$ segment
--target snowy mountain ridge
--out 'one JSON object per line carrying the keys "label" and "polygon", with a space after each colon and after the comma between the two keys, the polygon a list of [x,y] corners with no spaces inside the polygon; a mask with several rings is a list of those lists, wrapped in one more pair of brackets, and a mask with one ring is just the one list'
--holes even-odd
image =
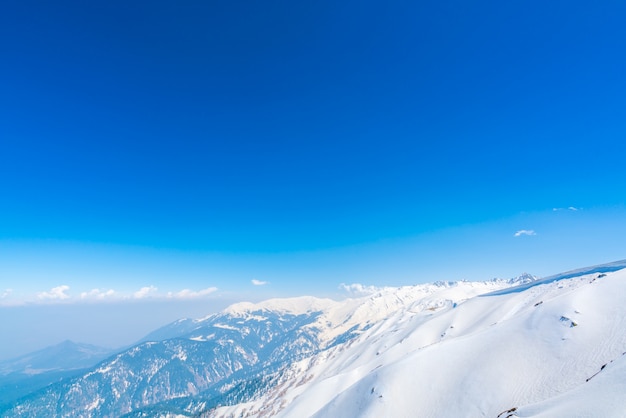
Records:
{"label": "snowy mountain ridge", "polygon": [[[224,311],[229,314],[238,317],[247,318],[259,312],[268,311],[296,314],[302,314],[316,312],[320,313],[314,322],[307,325],[308,328],[316,329],[322,345],[330,343],[335,338],[351,329],[366,327],[383,319],[400,309],[406,309],[409,305],[415,310],[431,309],[445,305],[458,303],[483,293],[502,289],[520,283],[519,277],[509,280],[497,279],[481,282],[457,281],[438,282],[411,286],[378,288],[376,292],[368,296],[337,301],[307,296],[303,297],[280,299],[271,299],[255,304],[245,302],[232,305]],[[535,279],[535,276],[523,275],[523,283],[528,283],[529,278]]]}
{"label": "snowy mountain ridge", "polygon": [[431,303],[423,310],[424,300],[417,301],[376,324],[351,341],[295,363],[282,375],[286,377],[257,400],[208,412],[204,417],[299,417],[303,416],[396,417],[455,417],[459,416],[516,417],[548,417],[581,416],[625,417],[626,409],[623,399],[626,387],[626,308],[623,301],[626,296],[626,263],[618,262],[554,276],[541,280],[519,284],[523,289],[508,288],[470,299],[459,305]]}
{"label": "snowy mountain ridge", "polygon": [[[139,344],[108,359],[81,375],[40,390],[0,411],[0,415],[32,417],[47,415],[74,417],[126,416],[131,417],[329,417],[414,417],[499,416],[520,417],[541,416],[578,416],[567,412],[586,410],[589,416],[625,416],[620,394],[625,393],[626,311],[626,260],[540,279],[526,274],[507,280],[441,282],[402,287],[368,288],[369,294],[340,301],[310,297],[272,299],[258,303],[238,303],[217,314],[198,319],[181,319],[151,333]],[[545,411],[560,411],[557,415]]]}

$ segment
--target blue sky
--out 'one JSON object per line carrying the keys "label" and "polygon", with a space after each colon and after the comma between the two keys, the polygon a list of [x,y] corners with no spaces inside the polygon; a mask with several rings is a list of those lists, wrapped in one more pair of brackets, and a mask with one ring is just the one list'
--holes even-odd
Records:
{"label": "blue sky", "polygon": [[98,301],[108,295],[127,302],[147,295],[162,300],[205,300],[218,305],[227,300],[303,294],[336,295],[340,283],[397,285],[444,279],[507,277],[527,271],[541,275],[626,257],[626,171],[623,167],[626,132],[626,4],[614,0],[592,5],[583,1],[445,2],[252,2],[62,2],[10,1],[0,7],[0,42],[2,91],[0,103],[0,293],[2,305]]}

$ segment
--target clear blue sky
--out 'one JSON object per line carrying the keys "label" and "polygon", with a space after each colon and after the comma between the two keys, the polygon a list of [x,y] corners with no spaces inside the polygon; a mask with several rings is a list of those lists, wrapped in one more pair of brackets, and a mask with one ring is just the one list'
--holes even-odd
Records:
{"label": "clear blue sky", "polygon": [[[344,1],[148,1],[9,1],[0,6],[0,290],[3,304],[68,301],[94,289],[93,298],[109,290],[128,297],[139,296],[204,290],[214,298],[263,297],[308,293],[331,296],[341,282],[396,285],[443,279],[485,279],[528,272],[543,274],[626,257],[626,172],[624,165],[626,130],[626,3],[618,0],[592,4],[581,1],[382,2]],[[252,279],[269,283],[254,287]]]}

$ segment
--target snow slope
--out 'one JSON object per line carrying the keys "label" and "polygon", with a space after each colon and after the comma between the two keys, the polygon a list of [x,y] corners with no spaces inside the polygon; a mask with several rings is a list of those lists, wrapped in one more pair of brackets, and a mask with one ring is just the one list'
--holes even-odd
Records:
{"label": "snow slope", "polygon": [[222,312],[199,319],[182,319],[155,331],[137,345],[107,359],[79,375],[48,386],[4,407],[0,405],[0,416],[54,416],[201,417],[543,417],[581,416],[626,417],[624,398],[626,382],[626,260],[565,273],[539,280],[527,274],[511,280],[496,279],[484,282],[442,282],[396,288],[382,288],[367,296],[339,301],[306,297],[234,304]]}
{"label": "snow slope", "polygon": [[[626,263],[620,262],[564,274],[501,291],[497,284],[464,282],[442,286],[387,289],[365,301],[353,302],[355,308],[345,315],[346,321],[370,321],[370,326],[354,339],[293,364],[284,374],[282,381],[254,401],[215,410],[205,415],[218,417],[255,416],[308,417],[498,417],[548,417],[581,416],[626,417],[626,356]],[[336,320],[342,318],[341,314],[329,315]]]}

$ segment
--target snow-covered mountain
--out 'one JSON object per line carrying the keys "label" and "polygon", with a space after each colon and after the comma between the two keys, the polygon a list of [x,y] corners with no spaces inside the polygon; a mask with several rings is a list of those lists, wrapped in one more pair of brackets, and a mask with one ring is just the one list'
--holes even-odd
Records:
{"label": "snow-covered mountain", "polygon": [[258,369],[266,369],[282,366],[317,351],[317,342],[314,330],[308,329],[305,325],[315,320],[317,312],[306,313],[247,311],[213,315],[200,320],[181,320],[155,332],[155,335],[169,335],[165,339],[159,340],[153,338],[105,360],[81,376],[48,387],[23,399],[5,413],[11,416],[44,416],[52,410],[59,416],[119,416],[163,401],[178,400],[205,392],[202,399],[190,409],[205,408],[206,400],[210,400],[219,395],[215,390],[216,385],[238,373],[244,376]]}
{"label": "snow-covered mountain", "polygon": [[201,319],[179,320],[150,334],[138,345],[107,359],[81,375],[36,392],[5,409],[2,416],[65,416],[70,417],[131,416],[154,417],[180,416],[227,417],[391,416],[395,417],[500,416],[568,416],[567,411],[590,411],[591,416],[625,416],[626,408],[621,403],[626,383],[626,271],[626,261],[540,279],[526,274],[511,280],[494,279],[486,282],[445,282],[396,288],[382,288],[367,296],[339,301],[309,297],[269,300],[258,304],[238,303],[221,312]]}
{"label": "snow-covered mountain", "polygon": [[423,310],[423,300],[409,302],[351,341],[295,363],[283,375],[284,379],[257,399],[243,404],[220,408],[206,413],[204,417],[269,416],[294,417],[470,417],[626,417],[626,303],[626,261],[558,275],[480,295],[457,305],[443,304]]}

